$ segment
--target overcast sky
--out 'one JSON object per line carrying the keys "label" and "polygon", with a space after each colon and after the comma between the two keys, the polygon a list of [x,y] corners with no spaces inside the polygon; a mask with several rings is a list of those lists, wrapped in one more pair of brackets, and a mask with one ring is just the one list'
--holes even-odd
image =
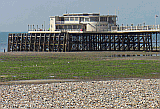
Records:
{"label": "overcast sky", "polygon": [[129,25],[133,23],[135,25],[144,23],[148,25],[154,25],[155,23],[155,15],[159,15],[156,19],[157,24],[160,24],[160,4],[160,0],[0,0],[0,31],[9,32],[26,32],[28,29],[28,24],[32,24],[41,26],[44,22],[45,20],[45,27],[49,29],[49,16],[61,15],[67,12],[70,13],[89,13],[96,12],[107,15],[108,13],[112,15],[117,14],[118,16],[118,21],[117,23],[121,25],[123,23],[124,25],[129,24]]}

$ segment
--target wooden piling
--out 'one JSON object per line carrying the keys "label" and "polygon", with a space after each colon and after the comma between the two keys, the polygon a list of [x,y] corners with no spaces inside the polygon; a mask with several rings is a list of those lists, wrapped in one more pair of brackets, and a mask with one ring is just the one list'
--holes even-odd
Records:
{"label": "wooden piling", "polygon": [[[153,51],[152,36],[153,33],[127,33],[123,34],[117,33],[84,33],[72,33],[65,32],[61,33],[31,33],[17,34],[13,33],[8,35],[8,52],[12,51],[34,51],[43,52],[47,51],[57,52],[82,51],[109,51],[142,51],[140,50],[147,51]],[[158,51],[157,36],[158,33],[156,33],[156,51]]]}
{"label": "wooden piling", "polygon": [[158,51],[157,46],[157,31],[156,34],[156,51]]}

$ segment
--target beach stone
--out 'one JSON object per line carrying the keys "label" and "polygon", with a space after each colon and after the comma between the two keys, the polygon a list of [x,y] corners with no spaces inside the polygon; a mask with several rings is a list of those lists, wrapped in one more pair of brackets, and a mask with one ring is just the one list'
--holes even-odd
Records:
{"label": "beach stone", "polygon": [[5,85],[1,85],[0,88],[0,108],[160,108],[160,100],[159,102],[160,94],[159,88],[160,84],[160,79],[133,79],[131,80],[119,80],[97,81],[92,81],[70,82],[59,83],[41,84],[27,84]]}

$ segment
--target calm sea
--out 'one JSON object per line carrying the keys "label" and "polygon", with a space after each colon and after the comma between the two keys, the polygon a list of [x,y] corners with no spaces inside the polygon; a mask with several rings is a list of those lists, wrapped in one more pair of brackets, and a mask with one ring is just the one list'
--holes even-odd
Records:
{"label": "calm sea", "polygon": [[[19,32],[0,32],[0,52],[3,52],[5,48],[6,52],[7,52],[8,42],[8,34],[11,33],[21,33]],[[25,33],[24,31],[23,33]]]}
{"label": "calm sea", "polygon": [[7,48],[8,38],[7,40],[8,36],[8,33],[10,32],[0,32],[0,52],[3,52],[4,48],[7,52]]}
{"label": "calm sea", "polygon": [[[5,48],[6,52],[7,51],[8,41],[8,34],[11,33],[20,33],[18,32],[0,32],[0,52],[3,52]],[[160,33],[158,36],[158,44],[160,47]],[[153,36],[153,42],[155,42],[155,36]],[[25,33],[24,31],[23,33]],[[154,44],[153,43],[153,45],[154,45]]]}

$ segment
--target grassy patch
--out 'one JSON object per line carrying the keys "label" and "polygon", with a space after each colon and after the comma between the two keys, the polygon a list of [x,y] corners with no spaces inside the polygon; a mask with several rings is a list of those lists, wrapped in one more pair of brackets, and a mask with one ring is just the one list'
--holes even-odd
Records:
{"label": "grassy patch", "polygon": [[26,56],[24,55],[20,56],[12,55],[14,56],[8,55],[0,56],[0,81],[18,80],[39,79],[56,79],[54,78],[63,79],[97,79],[116,78],[159,78],[160,76],[160,61],[158,60],[104,60],[97,56],[98,55],[91,54],[87,55],[87,54],[76,53],[70,54],[72,55],[62,53],[62,54],[58,53],[60,54],[44,55],[36,55]]}

